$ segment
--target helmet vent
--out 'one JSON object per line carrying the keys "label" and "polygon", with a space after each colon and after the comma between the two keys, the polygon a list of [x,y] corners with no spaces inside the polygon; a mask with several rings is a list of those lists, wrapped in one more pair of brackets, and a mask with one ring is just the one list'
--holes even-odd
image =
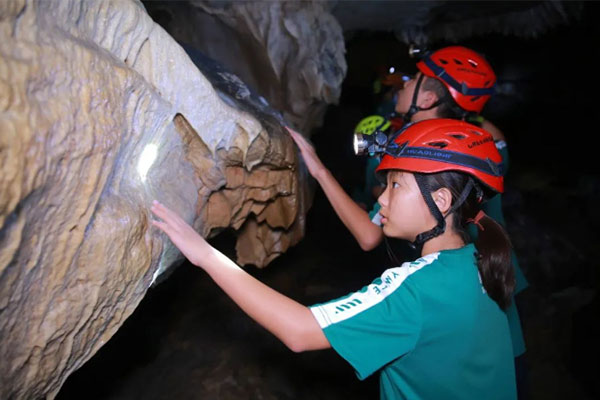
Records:
{"label": "helmet vent", "polygon": [[459,65],[463,65],[463,64],[460,60],[456,59],[453,59],[455,63]]}
{"label": "helmet vent", "polygon": [[472,102],[474,102],[480,99],[482,97],[480,96],[477,96],[473,97],[469,100]]}
{"label": "helmet vent", "polygon": [[436,147],[440,149],[442,149],[448,146],[448,143],[443,141],[439,141],[435,142],[431,142],[427,143],[429,146]]}
{"label": "helmet vent", "polygon": [[447,65],[448,63],[448,61],[444,59],[442,59],[440,58],[439,60],[442,64]]}
{"label": "helmet vent", "polygon": [[457,133],[452,133],[448,135],[456,139],[460,140],[468,138],[463,134]]}
{"label": "helmet vent", "polygon": [[478,63],[477,63],[474,61],[469,59],[468,62],[473,68],[477,68],[478,67]]}
{"label": "helmet vent", "polygon": [[483,86],[486,87],[490,85],[491,81],[489,80],[485,82]]}
{"label": "helmet vent", "polygon": [[479,131],[473,130],[469,130],[470,133],[480,136],[482,136],[482,133]]}

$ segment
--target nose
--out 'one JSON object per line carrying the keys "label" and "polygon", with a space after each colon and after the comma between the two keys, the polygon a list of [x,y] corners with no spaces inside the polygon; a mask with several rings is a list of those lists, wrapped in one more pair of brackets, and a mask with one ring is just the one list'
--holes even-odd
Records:
{"label": "nose", "polygon": [[386,185],[386,187],[382,194],[379,196],[377,202],[383,207],[387,207],[388,203],[389,191],[389,185]]}

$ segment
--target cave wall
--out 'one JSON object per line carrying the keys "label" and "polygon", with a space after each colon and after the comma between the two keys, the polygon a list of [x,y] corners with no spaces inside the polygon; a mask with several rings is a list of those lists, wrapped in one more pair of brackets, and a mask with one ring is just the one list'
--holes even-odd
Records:
{"label": "cave wall", "polygon": [[304,133],[320,123],[327,104],[337,103],[346,68],[342,27],[347,37],[360,30],[391,30],[404,42],[461,39],[492,32],[534,37],[551,28],[574,20],[581,12],[581,2],[496,2],[491,8],[441,1],[424,3],[388,2],[268,2],[202,1],[174,2],[123,0],[12,0],[0,2],[0,298],[0,398],[53,398],[68,375],[93,355],[117,330],[151,286],[180,256],[164,237],[150,229],[148,207],[154,197],[176,209],[206,237],[225,229],[238,230],[238,262],[264,266],[303,237],[304,216],[310,200],[306,176],[292,144],[279,125],[267,125],[255,115],[225,103],[178,43],[187,43],[223,63]]}
{"label": "cave wall", "polygon": [[[144,3],[150,15],[180,44],[209,56],[221,63],[261,96],[272,107],[281,113],[286,121],[305,133],[321,123],[328,104],[336,104],[341,93],[341,85],[347,70],[343,32],[335,19],[328,11],[328,3],[320,1],[308,2],[248,2],[222,1],[218,2],[194,0],[177,2],[163,1],[148,1]],[[297,222],[293,222],[293,216],[279,211],[287,209],[282,203],[280,209],[274,204],[260,216],[253,210],[250,218],[241,220],[233,215],[231,221],[240,236],[236,246],[238,263],[265,266],[300,238],[304,211]],[[234,214],[241,210],[245,216],[250,206],[236,195],[229,195],[229,186],[225,191],[214,194],[208,204],[226,201],[234,210]],[[221,215],[222,221],[230,220],[230,215]],[[286,232],[290,229],[296,234],[290,235]],[[214,226],[221,226],[226,222],[219,222]]]}
{"label": "cave wall", "polygon": [[341,85],[347,70],[343,32],[338,22],[329,11],[330,3],[325,1],[297,2],[276,1],[267,3],[258,1],[217,1],[192,0],[173,3],[168,1],[148,1],[144,3],[150,15],[178,41],[193,46],[225,65],[268,100],[271,105],[282,112],[287,120],[302,131],[307,131],[320,123],[328,104],[337,104],[341,91]]}
{"label": "cave wall", "polygon": [[[92,356],[114,333],[135,308],[155,279],[181,256],[165,237],[150,227],[149,205],[154,198],[177,210],[206,237],[225,228],[239,229],[251,217],[238,242],[241,262],[263,266],[302,237],[307,203],[305,174],[299,166],[295,148],[281,127],[266,129],[255,116],[225,104],[181,47],[159,26],[152,21],[141,2],[129,0],[88,1],[16,0],[0,3],[0,211],[0,398],[54,398],[67,376]],[[311,100],[314,104],[336,101],[335,91]],[[306,66],[315,80],[322,74]]]}

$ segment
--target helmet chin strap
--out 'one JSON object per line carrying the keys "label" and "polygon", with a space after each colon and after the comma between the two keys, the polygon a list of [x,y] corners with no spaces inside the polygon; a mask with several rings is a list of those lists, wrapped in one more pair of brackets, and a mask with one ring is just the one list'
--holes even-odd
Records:
{"label": "helmet chin strap", "polygon": [[418,96],[422,82],[424,78],[424,74],[420,74],[414,89],[413,95],[410,107],[407,113],[403,114],[403,120],[406,122],[410,122],[412,118],[416,113],[420,111],[424,111],[432,109],[440,105],[444,99],[439,99],[433,104],[430,107],[424,108],[417,106]]}
{"label": "helmet chin strap", "polygon": [[[438,223],[435,227],[427,231],[418,234],[414,242],[412,242],[412,246],[420,251],[421,251],[424,243],[444,233],[446,226],[445,216],[441,213],[432,196],[432,191],[424,174],[415,173],[414,176],[423,197],[430,211]],[[447,210],[446,216],[450,215],[464,203],[471,191],[475,186],[473,179],[469,177],[468,181],[460,195],[448,211]]]}

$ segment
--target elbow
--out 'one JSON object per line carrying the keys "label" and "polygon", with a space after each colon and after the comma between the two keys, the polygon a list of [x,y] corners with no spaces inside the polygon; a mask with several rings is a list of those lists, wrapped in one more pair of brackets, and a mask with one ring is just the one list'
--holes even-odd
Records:
{"label": "elbow", "polygon": [[358,243],[360,247],[363,251],[370,251],[377,247],[381,241],[384,236],[380,230],[367,235],[365,235],[362,237],[358,238]]}
{"label": "elbow", "polygon": [[297,336],[293,337],[289,337],[282,340],[282,341],[286,347],[295,353],[301,353],[309,350],[309,347],[307,343],[303,340],[301,336]]}
{"label": "elbow", "polygon": [[284,318],[284,323],[279,325],[279,329],[275,333],[285,346],[295,353],[329,348],[330,344],[318,323],[309,308],[303,306],[301,313],[294,314],[291,318]]}
{"label": "elbow", "polygon": [[316,322],[308,327],[299,327],[295,330],[287,331],[283,337],[280,337],[281,341],[294,353],[298,353],[329,348],[330,345],[323,332]]}
{"label": "elbow", "polygon": [[360,248],[364,251],[370,251],[374,249],[377,245],[377,243],[370,242],[364,241],[360,241],[359,239],[359,244]]}
{"label": "elbow", "polygon": [[285,343],[286,345],[292,352],[297,353],[301,353],[308,350],[305,346],[302,345],[302,343]]}

